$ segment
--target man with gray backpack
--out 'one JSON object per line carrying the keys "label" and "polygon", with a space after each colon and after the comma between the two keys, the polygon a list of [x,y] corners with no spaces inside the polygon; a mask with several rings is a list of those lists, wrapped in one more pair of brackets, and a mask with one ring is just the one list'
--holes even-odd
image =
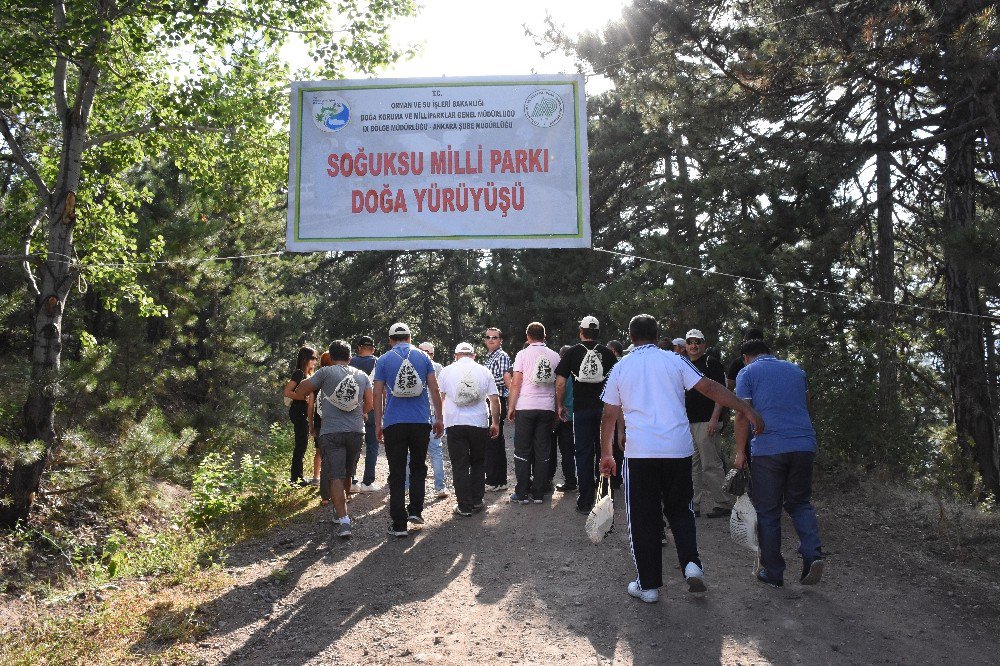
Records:
{"label": "man with gray backpack", "polygon": [[324,412],[318,442],[322,462],[320,484],[323,489],[328,489],[336,513],[338,535],[345,538],[352,535],[352,523],[346,509],[346,492],[356,471],[365,435],[365,415],[372,409],[373,401],[372,385],[367,374],[349,365],[351,350],[347,342],[337,339],[328,348],[333,365],[322,367],[296,387],[295,394],[304,396],[318,389],[323,396]]}
{"label": "man with gray backpack", "polygon": [[[596,317],[587,315],[580,321],[579,336],[581,342],[567,351],[556,368],[556,397],[560,419],[565,422],[568,418],[563,402],[568,378],[573,376],[573,434],[579,495],[577,501],[577,512],[588,515],[595,501],[597,463],[600,451],[600,424],[603,411],[603,403],[600,398],[607,376],[618,359],[611,350],[597,341],[601,325]],[[556,490],[568,491],[572,489],[562,486]]]}
{"label": "man with gray backpack", "polygon": [[[377,439],[384,444],[389,466],[389,498],[391,522],[388,530],[391,535],[402,538],[408,536],[407,523],[420,525],[424,523],[422,515],[425,497],[426,463],[430,434],[440,438],[443,431],[441,396],[434,367],[426,354],[410,344],[411,337],[409,327],[403,323],[395,323],[388,329],[391,349],[380,357],[375,369],[374,384],[374,401]],[[404,496],[408,453],[410,474],[409,503],[407,507]],[[431,401],[434,408],[433,425],[431,414]]]}

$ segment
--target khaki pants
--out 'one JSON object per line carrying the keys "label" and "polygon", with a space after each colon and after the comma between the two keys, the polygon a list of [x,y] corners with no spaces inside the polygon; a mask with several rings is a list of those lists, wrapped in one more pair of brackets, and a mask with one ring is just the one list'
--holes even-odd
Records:
{"label": "khaki pants", "polygon": [[720,433],[708,436],[708,422],[689,423],[694,442],[694,453],[692,463],[693,493],[693,505],[695,510],[700,511],[703,507],[707,512],[716,507],[732,508],[732,498],[725,494],[722,489],[725,475],[722,453],[722,439]]}

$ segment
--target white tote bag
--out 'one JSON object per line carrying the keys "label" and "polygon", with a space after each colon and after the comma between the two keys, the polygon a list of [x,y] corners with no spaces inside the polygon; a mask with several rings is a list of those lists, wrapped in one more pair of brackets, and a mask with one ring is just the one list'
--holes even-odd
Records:
{"label": "white tote bag", "polygon": [[730,535],[733,541],[751,550],[755,553],[759,553],[759,547],[757,535],[757,514],[748,494],[741,494],[736,501],[730,517]]}
{"label": "white tote bag", "polygon": [[[614,528],[614,509],[609,477],[602,476],[598,486],[598,499],[586,520],[585,529],[589,539],[595,544],[600,543]],[[604,494],[600,493],[602,489]]]}

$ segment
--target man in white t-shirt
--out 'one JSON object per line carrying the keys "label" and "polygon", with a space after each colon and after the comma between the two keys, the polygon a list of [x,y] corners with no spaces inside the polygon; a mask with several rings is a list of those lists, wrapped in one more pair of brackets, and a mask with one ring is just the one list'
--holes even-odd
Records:
{"label": "man in white t-shirt", "polygon": [[706,587],[697,545],[696,527],[691,503],[693,495],[692,469],[693,441],[685,408],[685,390],[695,389],[710,399],[741,412],[762,433],[764,424],[759,413],[720,384],[703,376],[687,359],[657,348],[658,326],[653,316],[643,314],[633,317],[628,327],[633,350],[615,365],[608,377],[602,399],[605,404],[601,425],[601,474],[614,475],[617,466],[613,454],[613,437],[618,419],[624,417],[626,432],[623,472],[631,548],[638,578],[627,586],[629,594],[648,603],[657,602],[662,584],[661,509],[670,525],[680,565],[690,592],[704,592]]}
{"label": "man in white t-shirt", "polygon": [[474,360],[475,351],[471,343],[463,342],[455,348],[455,361],[442,371],[438,380],[443,402],[444,421],[456,498],[454,514],[469,516],[484,509],[486,449],[490,439],[499,437],[499,394],[492,373]]}

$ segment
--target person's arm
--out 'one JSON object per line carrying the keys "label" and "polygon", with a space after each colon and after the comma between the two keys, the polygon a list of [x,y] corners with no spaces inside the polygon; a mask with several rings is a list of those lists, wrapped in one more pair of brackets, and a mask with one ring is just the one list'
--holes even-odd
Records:
{"label": "person's arm", "polygon": [[496,439],[499,435],[500,402],[499,401],[499,394],[491,394],[489,397],[489,406],[491,418],[489,432],[491,439]]}
{"label": "person's arm", "polygon": [[568,422],[568,412],[564,405],[564,401],[567,383],[567,379],[561,375],[557,375],[555,389],[555,398],[556,412],[559,419],[563,422]]}
{"label": "person's arm", "polygon": [[622,417],[622,406],[605,403],[602,415],[600,428],[601,434],[601,448],[600,473],[604,476],[615,476],[617,472],[617,466],[613,452],[613,443],[615,430],[618,422]]}
{"label": "person's arm", "polygon": [[751,406],[749,402],[741,399],[716,381],[703,376],[693,387],[696,390],[706,397],[725,407],[730,407],[748,419],[753,424],[756,433],[764,433],[764,422],[761,415]]}
{"label": "person's arm", "polygon": [[[716,402],[707,426],[707,431],[709,436],[713,436],[722,430],[721,416],[724,406]],[[724,387],[726,382],[724,370],[709,359],[708,366],[712,371],[709,375],[709,377]]]}
{"label": "person's arm", "polygon": [[307,421],[309,425],[309,436],[315,438],[315,421],[314,417],[315,405],[315,394],[311,392],[306,396],[307,408]]}
{"label": "person's arm", "polygon": [[434,410],[434,420],[432,428],[435,437],[440,438],[443,433],[443,412],[442,397],[435,373],[432,372],[427,375],[427,384]]}
{"label": "person's arm", "polygon": [[516,407],[523,379],[523,373],[519,371],[515,371],[513,374],[513,378],[508,399],[508,410],[507,417],[509,421],[514,421]]}
{"label": "person's arm", "polygon": [[375,379],[373,387],[373,396],[375,416],[376,438],[379,443],[384,443],[382,422],[383,422],[385,391],[385,382]]}
{"label": "person's arm", "polygon": [[746,452],[749,439],[749,422],[742,412],[737,412],[735,418],[735,451],[734,468],[743,470],[746,466]]}
{"label": "person's arm", "polygon": [[[316,389],[310,381],[309,379],[304,379],[289,392],[286,386],[286,396],[295,400],[306,400],[311,402],[310,398]],[[311,423],[311,409],[308,413]],[[292,384],[291,380],[288,384]]]}
{"label": "person's arm", "polygon": [[512,371],[508,369],[502,373],[502,380],[508,392],[510,391],[512,386],[513,380],[513,375]]}
{"label": "person's arm", "polygon": [[374,402],[374,396],[373,389],[369,387],[364,390],[363,405],[363,415],[367,415],[373,408]]}
{"label": "person's arm", "polygon": [[617,436],[617,444],[621,451],[624,452],[626,444],[626,435],[624,415],[623,410],[619,410],[619,415],[616,422]]}

